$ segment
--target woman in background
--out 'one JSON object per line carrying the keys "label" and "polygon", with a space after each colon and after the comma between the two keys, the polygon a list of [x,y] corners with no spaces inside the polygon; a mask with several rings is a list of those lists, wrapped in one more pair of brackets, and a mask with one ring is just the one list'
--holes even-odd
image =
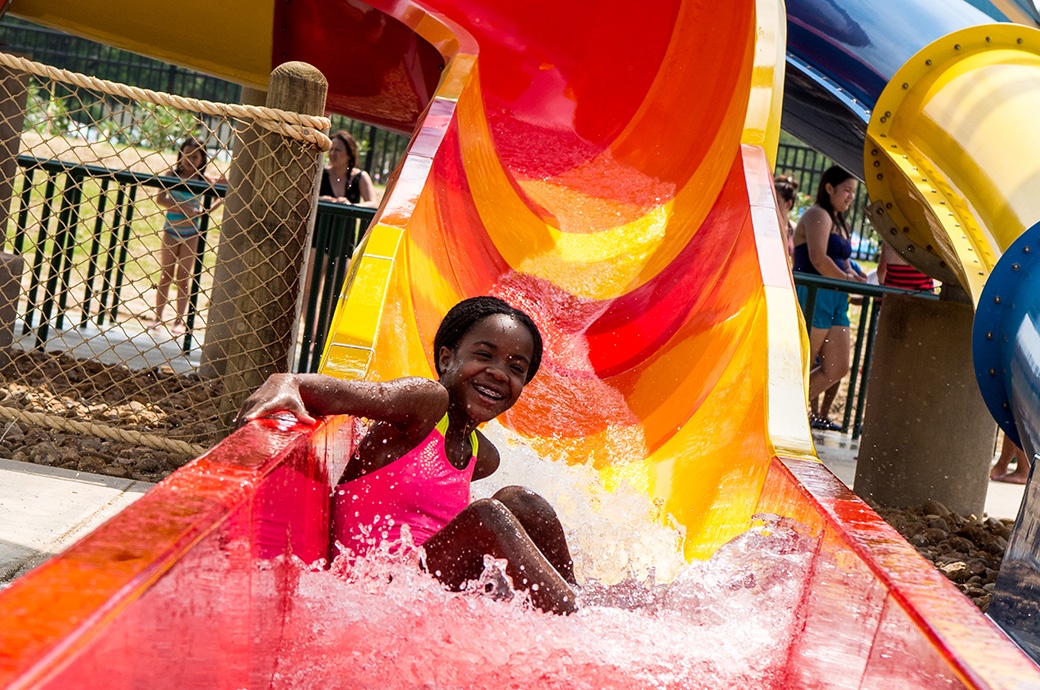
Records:
{"label": "woman in background", "polygon": [[[864,283],[867,277],[850,262],[851,252],[850,232],[844,217],[854,201],[858,182],[849,172],[835,166],[825,171],[818,187],[815,204],[806,210],[795,229],[793,271]],[[811,361],[816,363],[809,377],[809,399],[814,400],[847,374],[850,368],[851,345],[848,312],[848,296],[845,292],[818,289],[813,314],[805,314],[810,326]],[[797,294],[804,313],[808,298],[808,287],[797,286]],[[813,426],[820,428],[821,422],[833,425],[827,420],[816,419],[813,413]]]}
{"label": "woman in background", "polygon": [[328,153],[329,164],[323,169],[319,191],[319,199],[341,203],[373,207],[377,205],[376,193],[371,178],[368,173],[356,167],[358,160],[358,146],[352,135],[344,130],[338,130],[331,135],[332,145]]}

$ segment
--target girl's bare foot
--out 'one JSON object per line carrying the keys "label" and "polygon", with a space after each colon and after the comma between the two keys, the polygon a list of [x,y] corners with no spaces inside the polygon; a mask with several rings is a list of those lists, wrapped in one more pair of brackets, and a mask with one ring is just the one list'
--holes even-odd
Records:
{"label": "girl's bare foot", "polygon": [[1019,464],[1013,472],[1003,474],[996,476],[991,475],[991,480],[1005,483],[1025,485],[1028,479],[1029,464]]}
{"label": "girl's bare foot", "polygon": [[163,325],[161,320],[153,320],[148,323],[147,328],[148,332],[155,332],[159,330]]}
{"label": "girl's bare foot", "polygon": [[170,329],[170,332],[175,336],[183,335],[186,330],[185,324],[181,320],[176,320]]}

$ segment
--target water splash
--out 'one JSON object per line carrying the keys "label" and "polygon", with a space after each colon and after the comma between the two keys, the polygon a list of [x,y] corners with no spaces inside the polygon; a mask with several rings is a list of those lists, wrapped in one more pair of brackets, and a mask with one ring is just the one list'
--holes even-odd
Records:
{"label": "water splash", "polygon": [[687,565],[682,550],[684,531],[676,522],[665,517],[644,490],[620,481],[617,486],[607,490],[599,472],[589,466],[567,466],[563,463],[543,460],[520,437],[493,421],[483,432],[499,449],[502,459],[499,470],[489,478],[472,484],[473,498],[488,498],[502,487],[515,484],[528,487],[544,497],[555,509],[564,527],[574,560],[576,577],[581,581],[595,580],[608,585],[628,579],[642,581],[652,574],[658,581],[670,581]]}
{"label": "water splash", "polygon": [[[313,687],[320,684],[339,688],[779,688],[774,679],[786,660],[787,642],[796,632],[798,604],[808,579],[814,541],[783,520],[769,519],[723,547],[711,561],[686,566],[671,583],[627,579],[612,585],[588,582],[581,591],[582,609],[570,616],[546,615],[531,608],[526,598],[503,591],[505,574],[492,558],[481,580],[464,593],[450,593],[416,567],[414,550],[403,555],[385,551],[345,565],[341,559],[331,569],[309,568],[298,562],[283,561],[261,572],[294,601],[284,623],[273,688]],[[498,589],[494,597],[483,594],[489,584]],[[296,569],[296,577],[286,578],[285,567]],[[292,582],[293,592],[284,592],[285,582]]]}

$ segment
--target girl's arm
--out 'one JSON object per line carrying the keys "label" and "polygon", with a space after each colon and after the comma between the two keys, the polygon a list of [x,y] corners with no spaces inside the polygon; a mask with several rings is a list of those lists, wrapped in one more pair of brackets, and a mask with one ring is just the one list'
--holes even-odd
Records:
{"label": "girl's arm", "polygon": [[476,480],[486,478],[495,472],[498,468],[500,464],[500,455],[495,446],[477,429],[476,433],[478,441],[478,450],[477,461],[472,478],[472,480]]}
{"label": "girl's arm", "polygon": [[877,270],[878,283],[883,285],[887,274],[888,260],[889,245],[886,243],[882,243],[882,245]]}
{"label": "girl's arm", "polygon": [[407,428],[432,425],[444,415],[448,405],[448,394],[446,389],[436,381],[415,377],[397,379],[386,382],[348,381],[319,374],[274,374],[244,402],[236,421],[236,426],[281,410],[289,412],[302,422],[315,423],[314,416],[346,414],[384,421]]}
{"label": "girl's arm", "polygon": [[[155,198],[158,205],[165,209],[170,209],[177,205],[177,202],[173,199],[165,188],[166,187],[161,187]],[[172,169],[162,173],[162,176],[171,177],[176,176]]]}
{"label": "girl's arm", "polygon": [[[227,180],[224,175],[214,176],[204,174],[205,180],[213,187],[220,184],[227,185]],[[210,212],[218,208],[224,201],[226,197],[216,196],[211,206],[205,211]],[[214,194],[217,192],[214,189]]]}
{"label": "girl's arm", "polygon": [[[192,203],[178,202],[170,195],[169,191],[164,188],[155,196],[157,204],[167,210],[174,210],[187,218],[191,218],[202,214],[202,208]],[[162,175],[172,177],[177,177],[176,173],[171,169]]]}

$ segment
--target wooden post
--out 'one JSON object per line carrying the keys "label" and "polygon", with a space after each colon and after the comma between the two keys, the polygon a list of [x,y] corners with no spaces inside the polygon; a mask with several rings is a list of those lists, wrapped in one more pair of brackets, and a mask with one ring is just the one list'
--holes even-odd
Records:
{"label": "wooden post", "polygon": [[[255,196],[248,173],[253,168],[260,130],[246,123],[238,123],[235,128],[232,162],[228,174],[227,192],[214,271],[214,280],[206,322],[205,340],[202,347],[200,374],[208,378],[220,377],[225,374],[229,343],[232,338],[232,325],[236,319],[234,297],[240,292],[238,283],[243,256],[248,245],[246,230],[252,223],[248,201]],[[245,87],[242,91],[241,103],[248,105],[264,105],[267,101],[267,92]]]}
{"label": "wooden post", "polygon": [[962,515],[982,516],[989,482],[988,474],[993,455],[996,425],[989,414],[976,383],[971,352],[971,336],[974,311],[965,294],[963,302],[925,300],[898,294],[885,296],[881,308],[869,384],[869,393],[854,483],[855,493],[889,507],[916,507],[931,499]]}
{"label": "wooden post", "polygon": [[20,147],[27,100],[29,75],[23,72],[0,67],[0,229],[6,234],[17,169],[17,158]]}
{"label": "wooden post", "polygon": [[[233,301],[236,317],[231,324],[232,338],[229,342],[221,411],[226,421],[230,421],[244,399],[271,374],[286,370],[292,342],[308,226],[312,220],[315,202],[314,188],[321,154],[316,148],[266,131],[257,137],[252,166],[245,173],[252,197],[245,199],[248,225],[244,228],[238,289]],[[288,62],[277,67],[272,74],[266,106],[303,114],[320,115],[324,112],[327,84],[323,75],[313,66],[300,62]]]}

